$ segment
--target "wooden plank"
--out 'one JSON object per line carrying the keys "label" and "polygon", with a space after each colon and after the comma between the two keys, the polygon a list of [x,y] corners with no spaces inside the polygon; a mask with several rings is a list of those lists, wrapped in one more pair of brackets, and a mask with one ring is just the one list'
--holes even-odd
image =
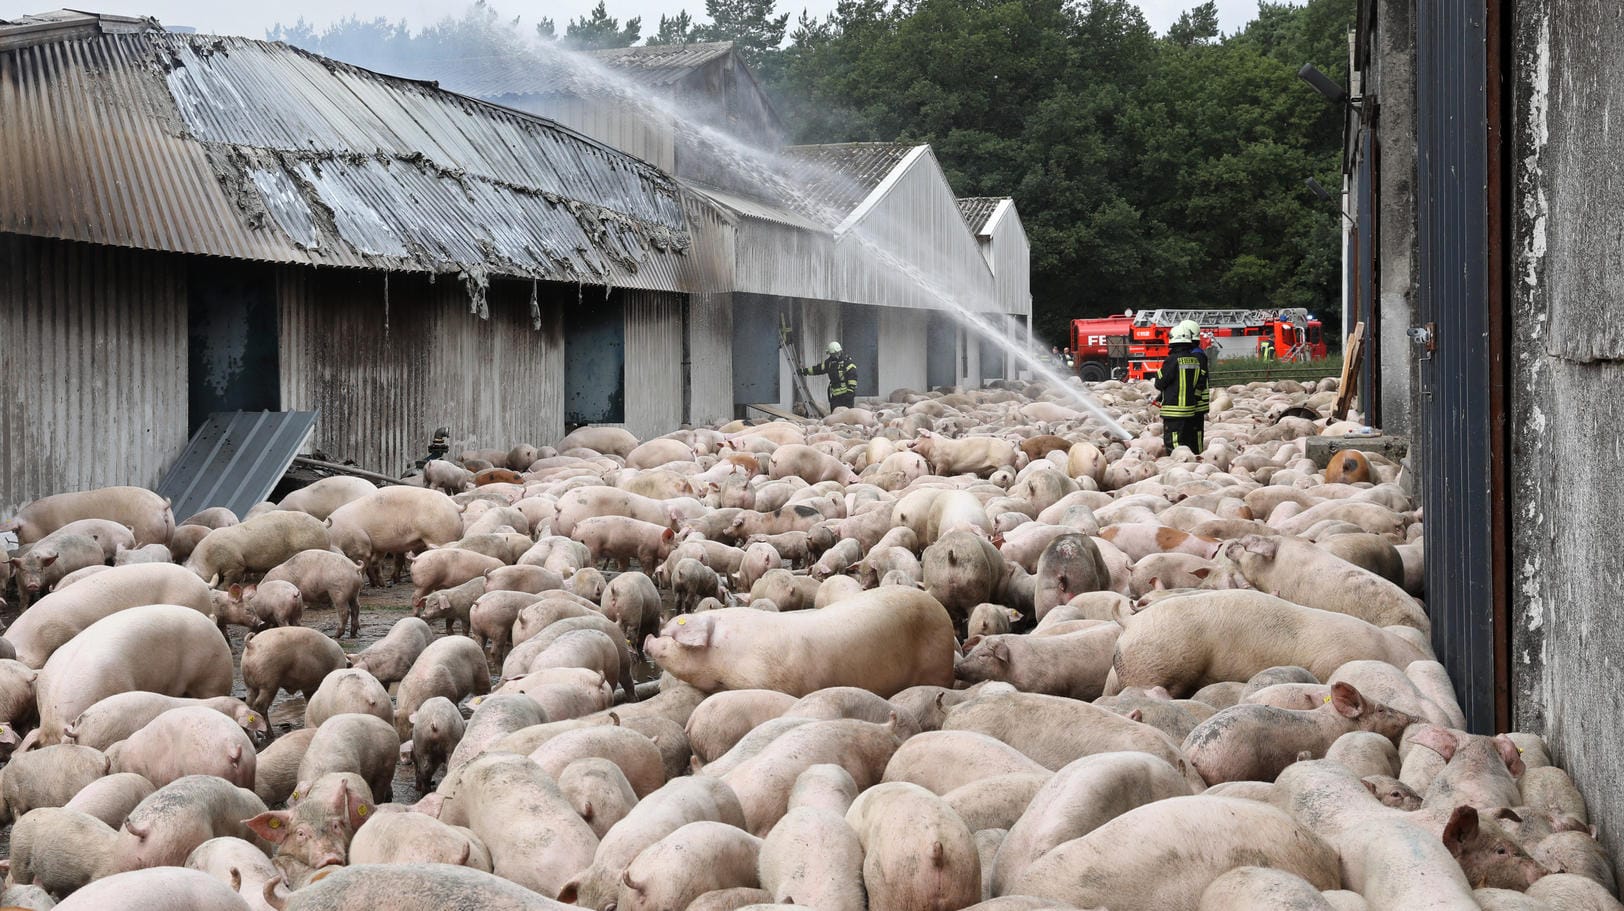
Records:
{"label": "wooden plank", "polygon": [[1363,354],[1364,325],[1362,321],[1356,324],[1345,345],[1346,354],[1344,358],[1338,389],[1338,393],[1332,412],[1333,420],[1344,420],[1351,405],[1355,390],[1352,380],[1356,377]]}
{"label": "wooden plank", "polygon": [[788,420],[797,422],[805,420],[805,418],[771,404],[757,404],[751,403],[744,407],[756,410],[778,419]]}

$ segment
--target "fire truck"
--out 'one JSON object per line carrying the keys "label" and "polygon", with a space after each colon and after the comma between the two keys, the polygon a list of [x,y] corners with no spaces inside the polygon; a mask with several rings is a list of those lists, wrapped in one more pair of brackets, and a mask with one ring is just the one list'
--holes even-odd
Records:
{"label": "fire truck", "polygon": [[1086,382],[1111,378],[1144,379],[1153,376],[1168,353],[1170,329],[1185,320],[1193,320],[1201,326],[1201,344],[1213,359],[1269,357],[1287,362],[1323,358],[1328,354],[1321,322],[1302,308],[1279,309],[1217,310],[1160,309],[1126,313],[1100,318],[1072,320],[1070,347],[1079,377]]}

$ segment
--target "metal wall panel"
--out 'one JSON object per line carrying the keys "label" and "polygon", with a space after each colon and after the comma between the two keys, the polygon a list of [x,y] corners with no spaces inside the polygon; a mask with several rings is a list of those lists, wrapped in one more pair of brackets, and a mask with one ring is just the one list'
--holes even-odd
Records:
{"label": "metal wall panel", "polygon": [[701,293],[690,296],[688,327],[689,341],[690,412],[686,419],[695,425],[722,423],[732,420],[734,412],[733,327],[733,295],[725,293]]}
{"label": "metal wall panel", "polygon": [[[435,427],[450,426],[454,448],[506,448],[518,443],[551,444],[562,437],[564,376],[562,306],[575,304],[576,287],[525,282],[494,282],[487,298],[488,320],[469,312],[464,288],[453,282],[431,283],[420,276],[284,267],[278,270],[282,399],[285,409],[321,410],[312,445],[334,458],[351,458],[367,469],[394,475],[425,453]],[[530,299],[534,286],[541,329],[533,328]]]}
{"label": "metal wall panel", "polygon": [[778,342],[781,308],[785,303],[778,298],[749,294],[737,293],[732,295],[733,303],[731,348],[733,399],[737,406],[752,404],[776,404],[782,397]]}
{"label": "metal wall panel", "polygon": [[28,501],[46,495],[112,485],[156,486],[165,468],[187,442],[187,290],[185,262],[178,257],[0,234],[0,437],[5,443],[0,462],[0,517],[8,517]]}
{"label": "metal wall panel", "polygon": [[841,341],[846,351],[858,368],[858,396],[874,396],[879,394],[879,383],[878,372],[881,355],[879,335],[879,308],[855,304],[846,304],[841,307]]}
{"label": "metal wall panel", "polygon": [[1450,673],[1471,731],[1488,733],[1495,726],[1493,604],[1490,371],[1488,346],[1487,189],[1484,3],[1480,0],[1437,0],[1417,8],[1417,79],[1419,264],[1418,323],[1436,323],[1436,351],[1420,361],[1421,405],[1416,445],[1427,531],[1426,587],[1435,650]]}
{"label": "metal wall panel", "polygon": [[649,439],[678,429],[683,422],[683,296],[664,292],[629,291],[621,293],[625,311],[625,388],[626,392],[625,427],[640,439]]}

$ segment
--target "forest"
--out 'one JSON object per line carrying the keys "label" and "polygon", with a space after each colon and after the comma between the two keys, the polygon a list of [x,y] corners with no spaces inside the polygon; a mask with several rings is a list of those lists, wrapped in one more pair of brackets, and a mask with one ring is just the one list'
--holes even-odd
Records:
{"label": "forest", "polygon": [[1157,307],[1306,307],[1332,318],[1340,305],[1340,214],[1305,188],[1309,176],[1334,192],[1340,185],[1341,111],[1295,77],[1302,63],[1311,63],[1345,86],[1354,0],[1309,0],[1302,4],[1260,0],[1255,19],[1234,34],[1220,34],[1215,3],[1196,4],[1163,34],[1156,34],[1131,0],[843,0],[824,18],[778,11],[777,0],[706,0],[703,15],[680,9],[654,23],[616,17],[606,3],[569,22],[524,22],[483,1],[435,23],[355,19],[276,26],[267,37],[374,69],[411,76],[412,60],[521,53],[531,41],[553,41],[577,49],[732,40],[751,63],[795,143],[898,141],[930,143],[959,196],[1014,196],[1031,242],[1035,330],[1059,341],[1070,318]]}

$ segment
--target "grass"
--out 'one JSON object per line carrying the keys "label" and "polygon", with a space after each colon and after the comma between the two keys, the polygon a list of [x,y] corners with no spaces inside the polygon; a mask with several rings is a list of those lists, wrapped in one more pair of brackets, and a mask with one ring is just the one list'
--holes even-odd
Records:
{"label": "grass", "polygon": [[1227,358],[1213,362],[1212,379],[1213,384],[1229,385],[1249,382],[1291,379],[1301,381],[1340,376],[1343,360],[1341,354],[1334,354],[1326,358],[1302,362],[1286,362],[1275,359],[1255,358]]}

